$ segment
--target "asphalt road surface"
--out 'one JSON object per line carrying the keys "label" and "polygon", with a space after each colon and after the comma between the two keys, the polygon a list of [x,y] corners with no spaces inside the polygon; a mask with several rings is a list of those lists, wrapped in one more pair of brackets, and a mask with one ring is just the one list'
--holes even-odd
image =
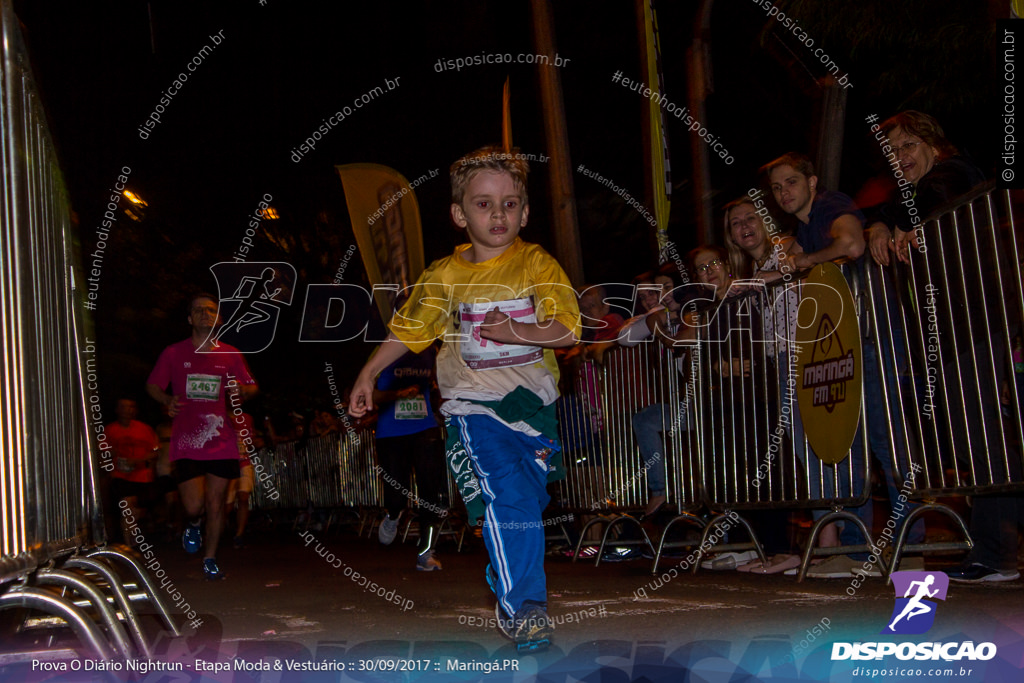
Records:
{"label": "asphalt road surface", "polygon": [[[30,646],[40,651],[36,661],[0,667],[0,680],[260,681],[576,681],[616,681],[865,680],[856,667],[890,668],[897,676],[868,676],[880,680],[1019,681],[1024,653],[1024,595],[1020,581],[972,586],[950,585],[946,599],[938,604],[934,624],[925,635],[879,636],[893,616],[894,588],[876,577],[855,586],[850,579],[796,581],[796,577],[748,575],[734,571],[678,572],[683,556],[662,561],[659,579],[651,576],[651,559],[595,564],[553,555],[547,561],[549,612],[557,625],[552,647],[543,654],[519,655],[494,627],[494,599],[484,579],[486,553],[480,540],[470,538],[460,553],[452,539],[442,539],[438,549],[442,572],[416,572],[414,540],[383,547],[373,538],[357,537],[353,526],[336,525],[326,531],[287,527],[254,533],[244,548],[223,547],[219,561],[228,578],[217,583],[205,581],[198,556],[187,556],[175,542],[156,545],[153,553],[180,596],[198,615],[190,624],[179,614],[185,634],[171,639],[151,614],[144,618],[159,664],[144,660],[133,670],[85,671],[100,666],[66,654],[75,641],[65,636],[52,643],[37,636],[13,635],[4,649]],[[835,642],[992,642],[998,653],[987,661],[904,661],[897,658],[831,661]],[[926,570],[950,565],[948,559],[929,561]],[[146,666],[170,667],[170,671],[145,671]],[[64,658],[44,664],[52,655]]]}

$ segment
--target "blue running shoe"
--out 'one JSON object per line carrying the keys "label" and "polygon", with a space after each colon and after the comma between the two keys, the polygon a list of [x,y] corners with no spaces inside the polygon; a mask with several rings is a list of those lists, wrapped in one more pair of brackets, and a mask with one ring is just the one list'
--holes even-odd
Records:
{"label": "blue running shoe", "polygon": [[202,548],[202,533],[199,525],[193,525],[189,524],[183,532],[182,543],[184,550],[188,553],[196,553]]}
{"label": "blue running shoe", "polygon": [[225,574],[220,570],[214,558],[206,558],[203,563],[203,567],[204,575],[207,580],[220,580],[225,578]]}
{"label": "blue running shoe", "polygon": [[514,621],[515,629],[512,638],[515,643],[517,652],[535,652],[547,649],[551,643],[551,638],[554,628],[543,606],[527,600],[517,613]]}

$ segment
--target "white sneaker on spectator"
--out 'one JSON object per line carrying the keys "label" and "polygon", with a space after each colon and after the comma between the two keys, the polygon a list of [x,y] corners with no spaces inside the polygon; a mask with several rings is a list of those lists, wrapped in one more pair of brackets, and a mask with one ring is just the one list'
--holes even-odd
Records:
{"label": "white sneaker on spectator", "polygon": [[758,558],[757,552],[754,550],[739,552],[726,552],[716,554],[701,562],[700,568],[710,570],[732,570],[745,563]]}

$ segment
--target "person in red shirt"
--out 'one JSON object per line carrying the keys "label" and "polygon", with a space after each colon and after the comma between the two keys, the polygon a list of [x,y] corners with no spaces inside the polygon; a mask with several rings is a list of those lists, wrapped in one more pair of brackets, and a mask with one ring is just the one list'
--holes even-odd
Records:
{"label": "person in red shirt", "polygon": [[[107,426],[105,432],[110,443],[115,466],[113,472],[113,493],[116,502],[125,501],[135,519],[142,519],[143,506],[151,502],[155,478],[154,465],[159,444],[156,434],[149,425],[134,419],[137,413],[137,403],[131,399],[123,398],[118,401],[116,409],[117,421]],[[121,515],[122,530],[125,542],[131,545],[137,545],[127,532],[125,516]]]}

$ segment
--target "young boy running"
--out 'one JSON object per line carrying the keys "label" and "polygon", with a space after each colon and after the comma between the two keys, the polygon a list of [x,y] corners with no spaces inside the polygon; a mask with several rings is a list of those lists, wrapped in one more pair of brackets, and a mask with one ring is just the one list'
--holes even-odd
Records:
{"label": "young boy running", "polygon": [[457,247],[453,255],[430,264],[414,287],[411,296],[391,322],[389,337],[361,370],[351,394],[350,413],[358,418],[371,409],[375,377],[408,350],[423,351],[436,338],[444,339],[436,365],[450,443],[457,438],[471,460],[485,505],[483,535],[490,558],[492,586],[497,596],[499,621],[520,649],[537,649],[547,646],[552,628],[546,613],[546,584],[543,566],[544,536],[541,514],[550,499],[545,489],[554,454],[559,450],[554,404],[557,397],[558,372],[552,348],[575,345],[580,333],[580,319],[574,291],[559,264],[539,246],[523,242],[517,235],[527,222],[529,210],[526,186],[528,164],[515,153],[488,146],[461,158],[451,166],[452,202],[450,210],[453,222],[468,233],[469,243]]}

